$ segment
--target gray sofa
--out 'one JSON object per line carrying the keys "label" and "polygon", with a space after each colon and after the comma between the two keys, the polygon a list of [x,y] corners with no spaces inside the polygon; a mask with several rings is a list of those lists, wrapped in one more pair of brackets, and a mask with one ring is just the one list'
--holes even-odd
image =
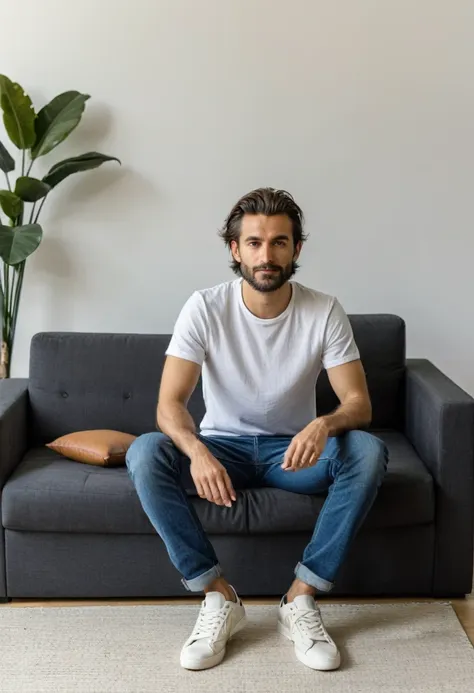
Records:
{"label": "gray sofa", "polygon": [[[0,598],[88,598],[189,596],[168,558],[164,545],[143,511],[125,466],[107,469],[66,460],[43,445],[56,437],[79,429],[108,428],[139,434],[156,429],[155,414],[159,381],[169,335],[39,333],[31,341],[29,378],[0,381],[0,487],[1,491],[0,572]],[[330,596],[402,596],[461,597],[472,590],[474,483],[474,400],[425,359],[405,359],[405,323],[395,315],[351,315],[351,321],[367,377],[373,405],[372,430],[386,441],[391,455],[387,474],[375,503],[357,537]],[[325,496],[300,495],[266,487],[238,492],[238,501],[230,510],[197,498],[190,477],[182,480],[215,547],[226,575],[242,595],[282,595],[293,576],[293,570],[310,536]],[[319,413],[328,412],[338,404],[324,370],[315,389]],[[188,406],[198,424],[204,411],[200,383]]]}

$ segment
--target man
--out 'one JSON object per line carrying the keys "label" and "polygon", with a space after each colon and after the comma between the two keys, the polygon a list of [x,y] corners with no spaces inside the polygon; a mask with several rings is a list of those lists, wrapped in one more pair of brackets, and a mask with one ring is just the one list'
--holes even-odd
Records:
{"label": "man", "polygon": [[[314,598],[318,592],[329,592],[354,537],[374,501],[386,470],[388,455],[384,442],[364,430],[371,422],[371,405],[360,357],[347,316],[336,298],[289,280],[295,272],[304,240],[302,211],[288,192],[269,188],[253,190],[238,201],[227,218],[221,235],[232,253],[232,267],[239,279],[194,292],[182,309],[175,326],[162,375],[157,412],[158,431],[137,437],[127,453],[126,465],[141,502],[188,590],[205,593],[196,625],[181,651],[181,666],[193,670],[209,668],[223,661],[227,640],[245,625],[245,609],[233,586],[226,581],[213,548],[184,489],[181,475],[190,473],[200,498],[227,508],[237,501],[236,489],[265,486],[306,494],[320,494],[330,489],[311,539],[295,569],[295,578],[278,607],[278,629],[293,643],[298,660],[316,670],[338,669],[341,659],[336,645],[327,632]],[[330,415],[316,416],[315,384],[323,367],[341,404]],[[198,433],[186,405],[202,373],[206,412]]]}

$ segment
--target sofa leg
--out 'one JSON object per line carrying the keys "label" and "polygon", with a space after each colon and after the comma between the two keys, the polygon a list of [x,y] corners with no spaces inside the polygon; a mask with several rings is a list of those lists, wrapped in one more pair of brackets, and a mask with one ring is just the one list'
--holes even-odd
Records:
{"label": "sofa leg", "polygon": [[6,598],[0,597],[0,603],[9,603],[13,600],[10,598]]}

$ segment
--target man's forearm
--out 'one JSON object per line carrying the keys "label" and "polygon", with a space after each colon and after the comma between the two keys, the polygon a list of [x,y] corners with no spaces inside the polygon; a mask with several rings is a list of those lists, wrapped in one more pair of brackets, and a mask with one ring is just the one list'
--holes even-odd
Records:
{"label": "man's forearm", "polygon": [[372,411],[370,403],[365,400],[354,400],[341,405],[330,414],[318,418],[323,421],[327,428],[327,432],[329,437],[337,436],[349,430],[351,430],[368,427],[371,421]]}
{"label": "man's forearm", "polygon": [[176,446],[187,456],[191,458],[194,453],[203,445],[196,435],[196,426],[188,410],[183,404],[178,402],[169,404],[162,408],[158,407],[157,422],[159,427],[163,433],[169,436]]}

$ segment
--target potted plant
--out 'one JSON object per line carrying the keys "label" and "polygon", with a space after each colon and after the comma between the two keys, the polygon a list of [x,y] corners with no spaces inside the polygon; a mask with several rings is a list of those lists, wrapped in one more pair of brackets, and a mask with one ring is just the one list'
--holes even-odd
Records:
{"label": "potted plant", "polygon": [[96,152],[90,152],[60,161],[52,166],[49,171],[41,180],[30,175],[36,160],[50,152],[67,138],[80,122],[89,96],[76,91],[67,91],[57,96],[36,113],[31,100],[22,87],[5,76],[0,74],[0,107],[3,112],[3,120],[8,137],[21,154],[20,174],[13,183],[9,174],[16,170],[15,160],[0,140],[0,169],[6,176],[6,189],[0,189],[0,317],[2,329],[2,340],[0,354],[0,378],[10,377],[10,367],[26,260],[40,245],[43,232],[38,220],[44,204],[52,190],[71,174],[99,167],[105,162],[114,160],[120,163],[119,159]]}

